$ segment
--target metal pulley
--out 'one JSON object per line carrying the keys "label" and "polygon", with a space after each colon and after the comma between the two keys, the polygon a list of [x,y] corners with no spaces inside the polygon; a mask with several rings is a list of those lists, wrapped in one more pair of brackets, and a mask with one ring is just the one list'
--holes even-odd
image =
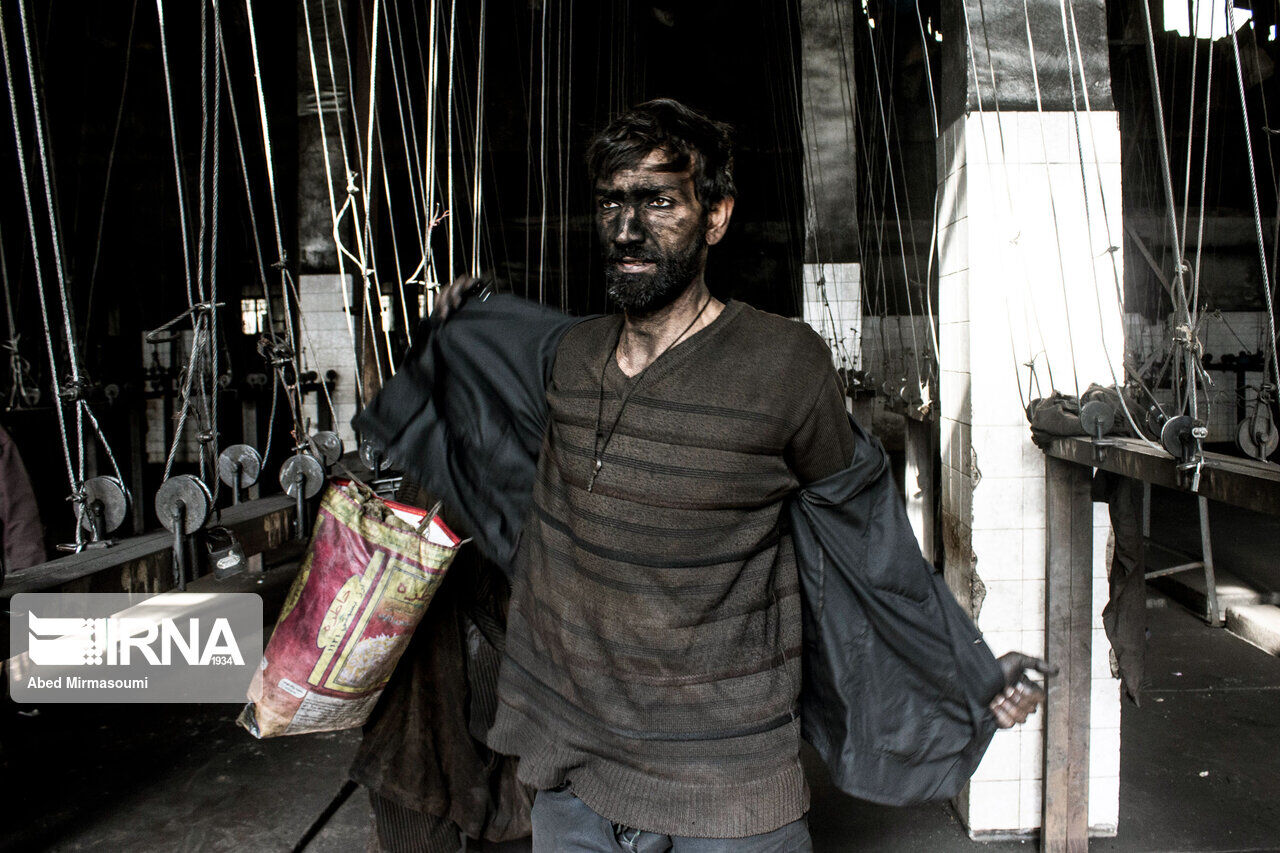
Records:
{"label": "metal pulley", "polygon": [[325,482],[325,472],[320,462],[310,454],[299,453],[284,460],[279,473],[279,482],[286,494],[295,499],[297,511],[295,535],[299,540],[306,539],[308,531],[306,507],[305,501],[318,495]]}
{"label": "metal pulley", "polygon": [[334,431],[325,430],[316,432],[310,439],[314,451],[327,470],[342,458],[345,448],[341,437]]}
{"label": "metal pulley", "polygon": [[[1167,452],[1182,461],[1189,461],[1195,455],[1199,440],[1204,437],[1204,426],[1189,415],[1177,415],[1166,420],[1161,429],[1161,443]],[[1203,434],[1197,436],[1198,431]]]}
{"label": "metal pulley", "polygon": [[1253,416],[1244,419],[1239,423],[1237,438],[1240,448],[1246,455],[1261,461],[1270,457],[1280,445],[1280,435],[1269,409],[1259,406]]}
{"label": "metal pulley", "polygon": [[1280,435],[1273,420],[1269,416],[1261,418],[1247,418],[1239,423],[1237,439],[1241,450],[1247,455],[1258,460],[1265,460],[1272,455],[1280,444]]}
{"label": "metal pulley", "polygon": [[85,480],[79,500],[75,502],[75,510],[80,529],[88,536],[90,542],[102,542],[123,523],[129,512],[130,498],[127,490],[118,478],[107,476],[100,476]]}
{"label": "metal pulley", "polygon": [[1092,400],[1080,408],[1079,419],[1081,427],[1091,438],[1092,451],[1095,464],[1099,465],[1103,463],[1108,447],[1115,442],[1104,442],[1104,436],[1113,429],[1116,415],[1115,409],[1105,400]]}
{"label": "metal pulley", "polygon": [[233,504],[238,504],[241,490],[253,486],[258,480],[261,474],[262,462],[261,456],[255,448],[246,444],[237,444],[226,447],[220,454],[218,460],[218,472],[220,480],[232,490]]}
{"label": "metal pulley", "polygon": [[1103,400],[1094,400],[1085,404],[1080,411],[1079,418],[1082,429],[1096,441],[1100,441],[1114,427],[1116,411],[1109,403]]}
{"label": "metal pulley", "polygon": [[386,463],[386,459],[382,449],[369,439],[363,439],[359,444],[358,456],[362,464],[372,472],[373,479],[380,477],[382,469]]}
{"label": "metal pulley", "polygon": [[1204,423],[1188,415],[1180,415],[1167,419],[1161,433],[1161,442],[1165,449],[1178,460],[1179,478],[1189,477],[1188,485],[1191,491],[1197,492],[1199,488],[1202,460],[1201,444],[1208,434],[1208,430]]}
{"label": "metal pulley", "polygon": [[1271,406],[1275,399],[1275,385],[1264,382],[1259,389],[1255,401],[1252,415],[1242,420],[1238,427],[1237,440],[1242,451],[1247,455],[1263,462],[1274,453],[1280,444],[1280,433],[1277,429]]}
{"label": "metal pulley", "polygon": [[163,483],[155,497],[155,512],[161,524],[174,535],[173,550],[175,586],[180,590],[185,590],[187,579],[187,538],[202,528],[207,523],[214,506],[212,494],[206,484],[196,476],[183,474],[171,477]]}
{"label": "metal pulley", "polygon": [[1155,436],[1160,436],[1167,418],[1158,406],[1153,405],[1148,408],[1145,420],[1145,424],[1150,435]]}

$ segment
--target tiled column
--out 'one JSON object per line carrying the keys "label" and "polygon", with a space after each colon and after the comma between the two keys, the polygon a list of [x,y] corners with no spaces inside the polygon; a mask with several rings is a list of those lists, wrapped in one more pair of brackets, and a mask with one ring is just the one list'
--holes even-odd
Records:
{"label": "tiled column", "polygon": [[[304,369],[316,370],[322,379],[328,370],[337,371],[338,378],[331,393],[334,410],[334,429],[342,438],[348,451],[355,450],[355,438],[349,422],[356,412],[355,353],[342,293],[344,287],[350,295],[350,277],[333,274],[303,274],[298,279],[301,314],[301,331]],[[320,408],[328,405],[321,395],[313,395],[308,415],[316,422]]]}
{"label": "tiled column", "polygon": [[[1045,460],[1031,441],[1024,398],[1059,391],[1073,395],[1093,382],[1113,385],[1123,357],[1123,328],[1112,264],[1121,271],[1120,139],[1115,111],[1078,115],[1067,112],[970,113],[946,127],[939,142],[940,451],[942,460],[943,544],[949,584],[973,613],[996,655],[1012,650],[1043,656],[1045,637]],[[1033,833],[1042,824],[1043,731],[1039,714],[1023,726],[998,733],[959,807],[972,835],[990,837]],[[1095,834],[1114,834],[1118,821],[1119,753],[1119,687],[1110,674],[1100,614],[1107,597],[1105,557],[1110,533],[1105,506],[1094,506],[1093,679],[1089,769],[1089,822]]]}

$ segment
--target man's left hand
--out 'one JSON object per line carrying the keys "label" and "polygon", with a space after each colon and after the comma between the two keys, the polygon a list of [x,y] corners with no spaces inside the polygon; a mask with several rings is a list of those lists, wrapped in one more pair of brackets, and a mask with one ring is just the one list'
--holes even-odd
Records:
{"label": "man's left hand", "polygon": [[1042,660],[1016,652],[1010,652],[997,659],[1005,678],[1005,687],[991,702],[989,706],[1000,728],[1008,728],[1024,722],[1045,700],[1044,689],[1027,677],[1027,670],[1034,670],[1046,676],[1057,675],[1058,667]]}

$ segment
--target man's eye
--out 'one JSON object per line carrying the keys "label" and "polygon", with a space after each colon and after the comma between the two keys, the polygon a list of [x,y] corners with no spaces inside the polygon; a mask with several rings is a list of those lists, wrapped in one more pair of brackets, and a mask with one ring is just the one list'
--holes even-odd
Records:
{"label": "man's eye", "polygon": [[617,201],[607,200],[600,200],[599,204],[600,210],[612,210],[616,209],[620,206]]}
{"label": "man's eye", "polygon": [[660,197],[652,200],[649,204],[650,207],[663,208],[667,208],[673,206],[672,200]]}

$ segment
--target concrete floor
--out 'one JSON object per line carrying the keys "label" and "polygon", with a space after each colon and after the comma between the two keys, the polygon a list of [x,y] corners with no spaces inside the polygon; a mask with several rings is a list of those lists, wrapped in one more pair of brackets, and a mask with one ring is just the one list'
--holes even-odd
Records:
{"label": "concrete floor", "polygon": [[[350,732],[256,741],[234,725],[235,708],[227,706],[47,706],[31,717],[7,702],[0,739],[0,763],[6,780],[0,849],[68,851],[288,851],[339,789],[359,735]],[[1222,631],[1213,631],[1175,604],[1153,594],[1151,616],[1151,689],[1141,708],[1124,708],[1120,833],[1115,839],[1094,839],[1091,849],[1129,853],[1280,850],[1280,663]],[[949,805],[890,810],[853,800],[830,788],[818,767],[812,775],[814,792],[811,825],[817,851],[1030,851],[1035,842],[978,843],[968,839]],[[308,849],[317,853],[363,850],[369,831],[367,798],[357,791]]]}

